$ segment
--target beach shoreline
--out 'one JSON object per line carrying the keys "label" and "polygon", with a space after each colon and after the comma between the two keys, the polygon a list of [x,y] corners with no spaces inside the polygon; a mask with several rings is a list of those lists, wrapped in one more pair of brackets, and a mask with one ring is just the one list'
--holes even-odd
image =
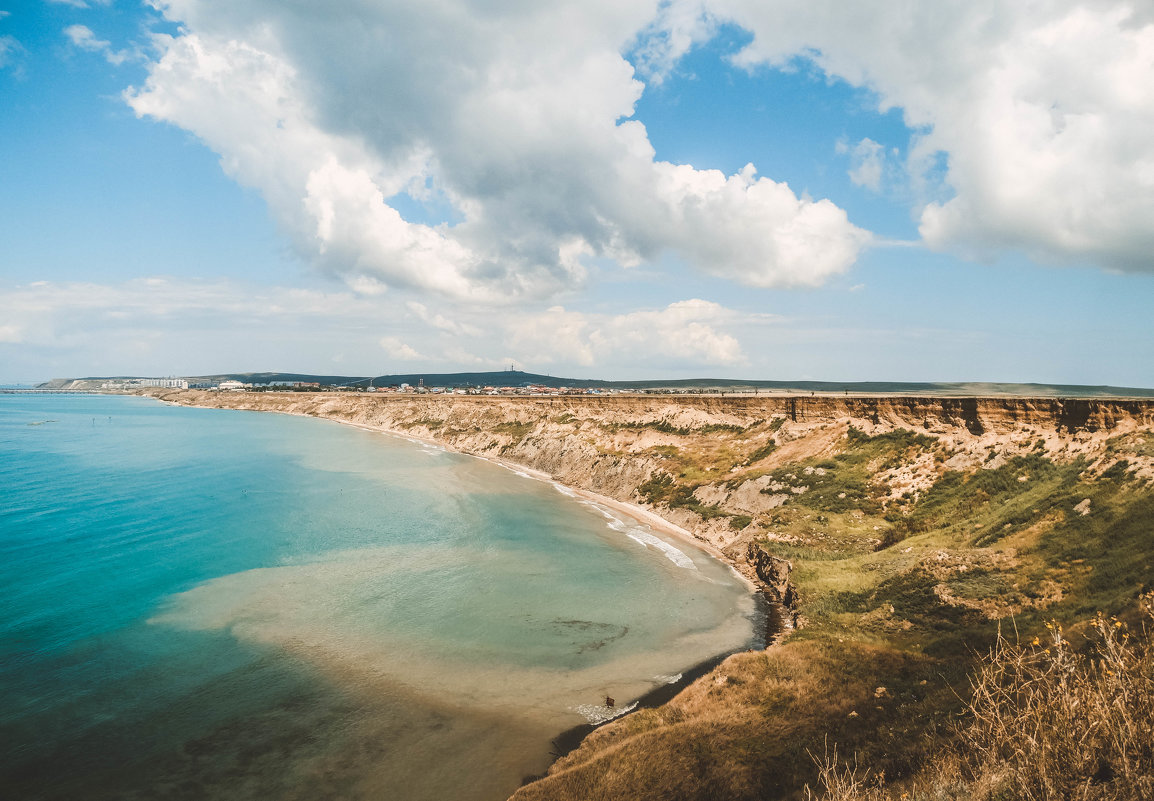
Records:
{"label": "beach shoreline", "polygon": [[[471,453],[432,438],[393,431],[383,427],[321,414],[312,414],[289,409],[237,409],[223,407],[232,411],[268,412],[324,420],[464,456],[479,459],[504,468],[532,480],[548,483],[577,502],[600,506],[678,542],[692,547],[729,568],[732,575],[741,582],[753,602],[753,609],[748,618],[750,622],[750,640],[745,646],[717,654],[682,670],[676,680],[653,688],[634,698],[619,699],[619,708],[628,710],[600,721],[578,724],[562,731],[551,739],[553,762],[578,748],[587,736],[600,727],[622,719],[636,711],[658,707],[670,700],[696,680],[710,672],[732,655],[752,648],[763,649],[773,640],[766,627],[770,618],[769,602],[761,588],[738,568],[737,564],[719,549],[683,528],[642,507],[614,499],[592,491],[566,484],[550,474],[517,462],[492,455]],[[222,407],[178,402],[145,393],[144,396],[172,405],[214,409]],[[528,781],[540,777],[526,777]]]}
{"label": "beach shoreline", "polygon": [[505,468],[532,479],[544,482],[563,489],[576,498],[604,506],[666,535],[689,544],[731,568],[735,576],[741,580],[751,594],[760,595],[760,587],[740,570],[737,562],[725,555],[723,551],[684,528],[647,509],[578,487],[564,483],[551,474],[514,461],[490,455],[470,453],[433,438],[406,433],[402,434],[386,428],[334,417],[282,409],[244,409],[180,403],[146,394],[163,403],[201,408],[281,414],[324,420],[374,433],[438,448],[456,454],[485,461]]}

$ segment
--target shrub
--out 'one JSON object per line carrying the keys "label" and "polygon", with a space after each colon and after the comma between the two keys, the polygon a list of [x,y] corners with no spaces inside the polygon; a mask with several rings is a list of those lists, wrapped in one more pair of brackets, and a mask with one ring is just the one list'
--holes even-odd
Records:
{"label": "shrub", "polygon": [[738,531],[742,530],[749,526],[752,522],[752,517],[748,515],[739,514],[730,516],[729,523],[732,529]]}

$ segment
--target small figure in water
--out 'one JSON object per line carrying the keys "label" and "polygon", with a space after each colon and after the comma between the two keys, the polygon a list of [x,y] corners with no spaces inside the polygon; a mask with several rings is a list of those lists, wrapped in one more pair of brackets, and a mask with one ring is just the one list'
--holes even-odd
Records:
{"label": "small figure in water", "polygon": [[609,696],[606,696],[605,701],[605,705],[609,708],[614,708],[615,704],[615,699]]}

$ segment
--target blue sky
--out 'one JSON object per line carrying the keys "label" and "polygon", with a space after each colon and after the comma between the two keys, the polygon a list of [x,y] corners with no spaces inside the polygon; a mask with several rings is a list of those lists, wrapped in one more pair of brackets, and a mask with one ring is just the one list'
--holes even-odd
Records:
{"label": "blue sky", "polygon": [[1154,138],[1154,18],[1129,2],[948,3],[896,9],[895,4],[726,0],[682,2],[447,2],[428,9],[403,2],[336,0],[316,9],[276,2],[23,0],[0,7],[0,383],[107,374],[169,375],[261,370],[356,374],[522,368],[557,375],[612,378],[723,376],[771,379],[997,381],[1154,386]]}

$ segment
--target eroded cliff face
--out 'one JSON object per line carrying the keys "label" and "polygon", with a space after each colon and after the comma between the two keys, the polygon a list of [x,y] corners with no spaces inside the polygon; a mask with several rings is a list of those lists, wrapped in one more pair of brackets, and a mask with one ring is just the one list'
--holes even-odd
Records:
{"label": "eroded cliff face", "polygon": [[518,800],[710,798],[752,799],[800,795],[803,782],[813,781],[811,759],[832,741],[864,754],[878,769],[899,771],[923,757],[937,725],[956,719],[967,664],[1008,617],[1024,632],[1092,609],[1121,614],[1136,595],[1154,584],[1154,400],[809,396],[537,398],[154,391],[147,393],[177,403],[319,416],[440,443],[465,453],[496,457],[547,473],[565,484],[644,507],[721,550],[802,628],[768,651],[734,654],[663,707],[634,713],[601,727],[514,798]]}
{"label": "eroded cliff face", "polygon": [[1141,478],[1154,479],[1154,459],[1148,448],[1127,454],[1111,451],[1108,443],[1154,427],[1154,401],[1006,398],[853,397],[688,397],[636,396],[533,398],[416,395],[394,396],[322,393],[238,393],[156,390],[147,394],[181,404],[290,413],[328,418],[397,434],[435,441],[465,453],[504,459],[547,473],[560,482],[650,509],[744,563],[744,543],[773,531],[773,511],[810,487],[824,468],[809,466],[795,474],[781,474],[781,468],[834,457],[844,449],[850,430],[872,436],[900,430],[912,430],[938,441],[942,449],[872,466],[875,479],[896,507],[929,487],[946,471],[996,468],[1018,454],[1040,453],[1057,460],[1085,459],[1092,470],[1105,470],[1125,455],[1128,469]]}

